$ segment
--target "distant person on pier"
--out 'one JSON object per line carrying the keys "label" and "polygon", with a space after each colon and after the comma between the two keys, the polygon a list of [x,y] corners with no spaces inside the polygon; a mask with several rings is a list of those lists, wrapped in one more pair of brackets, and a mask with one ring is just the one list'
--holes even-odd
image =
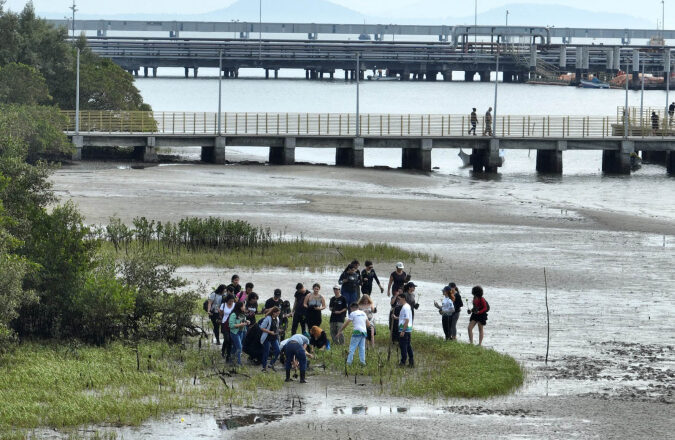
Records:
{"label": "distant person on pier", "polygon": [[492,130],[492,107],[489,107],[488,111],[485,114],[484,123],[484,127],[483,136],[491,136],[493,135]]}
{"label": "distant person on pier", "polygon": [[476,129],[478,120],[476,110],[476,108],[473,108],[471,113],[470,116],[470,121],[471,127],[469,130],[468,134],[472,134],[476,137]]}
{"label": "distant person on pier", "polygon": [[468,331],[470,342],[473,345],[473,329],[477,324],[479,328],[479,345],[481,345],[484,337],[484,326],[486,325],[488,316],[489,306],[487,302],[483,297],[484,292],[481,286],[474,286],[472,290],[473,300],[473,308],[468,310],[471,315]]}
{"label": "distant person on pier", "polygon": [[675,116],[675,102],[674,102],[670,104],[668,112],[669,116],[669,125],[672,125],[674,116]]}
{"label": "distant person on pier", "polygon": [[652,126],[653,134],[655,134],[659,127],[659,116],[655,113],[657,112],[653,111],[651,117]]}

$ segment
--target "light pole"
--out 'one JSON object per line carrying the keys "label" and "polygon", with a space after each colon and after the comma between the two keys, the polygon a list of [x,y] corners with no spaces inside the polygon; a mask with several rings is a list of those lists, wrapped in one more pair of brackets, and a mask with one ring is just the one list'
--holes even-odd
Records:
{"label": "light pole", "polygon": [[221,132],[222,98],[222,70],[223,72],[222,65],[222,48],[219,52],[219,81],[218,104],[218,119],[217,128],[218,136],[220,136],[222,132]]}
{"label": "light pole", "polygon": [[477,43],[477,1],[479,0],[474,0],[475,7],[474,16],[474,43]]}
{"label": "light pole", "polygon": [[644,94],[645,76],[644,78],[645,70],[645,63],[643,59],[642,63],[642,67],[641,88],[640,113],[640,134],[644,136],[643,129],[643,118],[644,98]]}
{"label": "light pole", "polygon": [[68,8],[72,10],[72,36],[74,40],[75,38],[75,13],[78,11],[76,7],[76,3],[75,0],[73,0],[73,3],[71,7]]}
{"label": "light pole", "polygon": [[506,21],[505,25],[508,26],[509,11],[507,8],[506,13]]}
{"label": "light pole", "polygon": [[496,67],[495,80],[494,103],[494,109],[492,125],[493,125],[492,130],[492,136],[495,137],[497,130],[497,108],[498,98],[499,70],[500,54],[499,37],[497,40],[497,48]]}
{"label": "light pole", "polygon": [[665,52],[664,56],[665,60],[666,79],[666,95],[665,116],[664,118],[667,122],[666,128],[669,128],[672,121],[669,120],[670,116],[669,112],[669,94],[670,88],[671,66],[671,52],[670,47],[666,46],[665,48]]}
{"label": "light pole", "polygon": [[628,80],[629,82],[628,73],[628,69],[630,69],[630,58],[627,62],[627,68],[625,72],[625,95],[624,118],[624,139],[628,139],[628,126],[629,126],[628,122],[629,118],[628,97]]}
{"label": "light pole", "polygon": [[356,54],[356,138],[360,137],[360,54],[358,51]]}
{"label": "light pole", "polygon": [[262,0],[259,0],[259,60],[261,59],[262,43]]}
{"label": "light pole", "polygon": [[75,113],[75,134],[79,136],[80,126],[80,50],[81,49],[77,48],[77,53],[76,76],[76,92]]}

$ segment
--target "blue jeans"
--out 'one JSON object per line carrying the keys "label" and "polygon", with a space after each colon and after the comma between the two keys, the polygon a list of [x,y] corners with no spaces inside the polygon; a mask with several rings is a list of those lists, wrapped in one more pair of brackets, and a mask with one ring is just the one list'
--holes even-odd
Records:
{"label": "blue jeans", "polygon": [[353,360],[354,354],[357,348],[359,349],[359,359],[361,363],[365,365],[366,361],[365,359],[366,357],[366,335],[352,335],[350,344],[348,357],[347,360],[347,364],[351,365]]}
{"label": "blue jeans", "polygon": [[292,365],[292,361],[294,357],[298,360],[299,364],[300,371],[303,372],[306,370],[307,360],[305,351],[301,345],[296,342],[288,342],[284,348],[286,360],[285,361],[285,367],[286,371],[290,371]]}
{"label": "blue jeans", "polygon": [[347,302],[348,313],[349,313],[350,307],[351,304],[357,301],[358,292],[354,291],[353,292],[346,289],[343,289],[342,295],[344,296]]}
{"label": "blue jeans", "polygon": [[411,332],[405,332],[403,337],[399,337],[399,342],[401,354],[401,364],[405,364],[408,357],[410,365],[414,365],[414,357],[413,350],[411,346]]}
{"label": "blue jeans", "polygon": [[244,332],[240,331],[236,334],[231,334],[233,354],[234,354],[236,363],[239,365],[242,365],[241,360],[242,347],[243,337],[245,336]]}
{"label": "blue jeans", "polygon": [[265,369],[267,368],[267,361],[269,356],[270,350],[270,346],[272,349],[272,358],[270,364],[272,367],[276,361],[280,351],[279,344],[278,340],[276,336],[268,335],[263,344],[262,357],[262,368]]}

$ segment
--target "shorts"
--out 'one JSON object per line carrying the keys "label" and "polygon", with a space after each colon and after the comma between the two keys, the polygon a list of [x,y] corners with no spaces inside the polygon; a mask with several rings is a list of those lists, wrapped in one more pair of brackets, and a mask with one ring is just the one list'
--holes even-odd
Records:
{"label": "shorts", "polygon": [[475,321],[480,324],[484,326],[487,324],[486,320],[487,322],[488,315],[486,311],[485,313],[479,314],[471,314],[470,321]]}

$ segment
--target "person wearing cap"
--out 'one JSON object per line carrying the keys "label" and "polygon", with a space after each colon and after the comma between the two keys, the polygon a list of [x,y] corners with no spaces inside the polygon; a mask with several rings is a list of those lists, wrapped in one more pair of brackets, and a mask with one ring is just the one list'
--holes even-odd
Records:
{"label": "person wearing cap", "polygon": [[395,271],[390,274],[389,283],[387,289],[387,296],[391,296],[391,294],[396,292],[399,288],[403,286],[406,281],[407,274],[403,270],[405,265],[401,262],[397,262]]}
{"label": "person wearing cap", "polygon": [[331,311],[330,320],[330,334],[334,345],[344,345],[344,336],[339,333],[340,327],[344,322],[348,307],[347,301],[341,293],[341,289],[340,285],[334,285],[333,290],[334,295],[329,302],[329,310]]}
{"label": "person wearing cap", "polygon": [[405,366],[407,360],[412,369],[414,366],[414,355],[411,343],[411,337],[414,317],[410,306],[406,301],[406,295],[398,295],[398,302],[401,307],[398,319],[399,342],[401,357],[400,366]]}
{"label": "person wearing cap", "polygon": [[281,310],[282,301],[281,296],[282,294],[281,289],[278,288],[274,290],[273,297],[270,298],[266,300],[262,313],[262,314],[266,314],[271,308],[276,307],[280,308]]}
{"label": "person wearing cap", "polygon": [[452,288],[448,285],[443,288],[442,291],[444,297],[440,305],[434,300],[434,305],[439,311],[441,315],[442,319],[442,326],[446,341],[447,340],[451,340],[451,323],[452,317],[454,313],[454,305],[452,295]]}

